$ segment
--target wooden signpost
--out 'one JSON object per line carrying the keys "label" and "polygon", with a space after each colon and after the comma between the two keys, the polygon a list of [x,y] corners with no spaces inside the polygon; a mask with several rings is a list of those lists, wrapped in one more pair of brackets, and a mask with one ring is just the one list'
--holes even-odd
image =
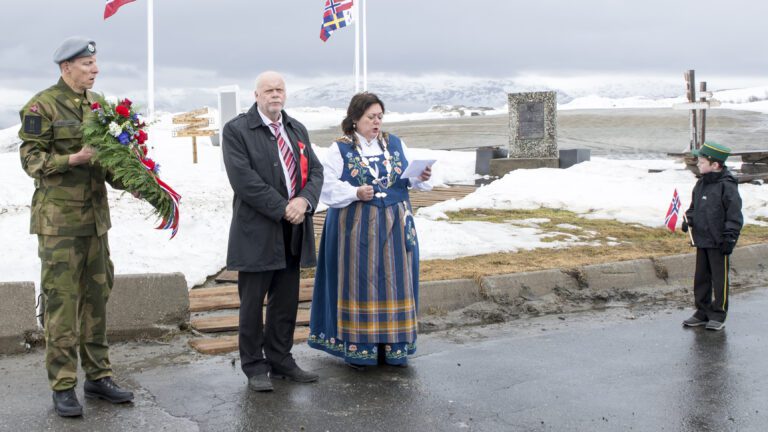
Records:
{"label": "wooden signpost", "polygon": [[201,117],[208,114],[208,109],[207,107],[174,116],[172,120],[173,124],[185,125],[178,128],[173,131],[173,137],[192,137],[193,151],[193,163],[197,164],[197,145],[196,138],[199,136],[213,136],[218,132],[214,129],[202,129],[210,126],[210,119]]}
{"label": "wooden signpost", "polygon": [[712,99],[713,93],[707,90],[707,82],[701,82],[700,85],[699,99],[697,101],[695,74],[695,70],[690,70],[685,73],[686,87],[687,103],[674,104],[672,109],[686,110],[690,110],[690,125],[691,133],[690,137],[689,150],[699,149],[703,144],[705,140],[706,116],[706,110],[720,105],[719,101]]}
{"label": "wooden signpost", "polygon": [[[699,86],[698,100],[695,89],[695,70],[690,70],[685,73],[688,103],[673,104],[673,109],[690,110],[690,125],[691,129],[689,151],[702,147],[706,139],[706,111],[711,108],[720,106],[720,102],[713,99],[713,92],[707,90],[707,82],[701,82]],[[768,150],[751,150],[749,151],[737,151],[731,152],[731,156],[741,157],[742,161],[741,171],[735,173],[739,183],[759,180],[763,181],[768,180]],[[688,169],[698,176],[697,158],[688,153],[681,154],[676,153],[669,155],[683,156]]]}

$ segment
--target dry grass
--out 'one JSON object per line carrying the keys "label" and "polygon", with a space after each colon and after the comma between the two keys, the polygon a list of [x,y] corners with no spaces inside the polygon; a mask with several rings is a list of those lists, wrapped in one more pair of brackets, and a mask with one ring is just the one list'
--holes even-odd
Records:
{"label": "dry grass", "polygon": [[[672,233],[663,228],[651,228],[609,220],[593,220],[581,218],[573,212],[541,208],[536,210],[495,211],[491,210],[467,210],[449,214],[452,221],[474,220],[499,223],[516,219],[545,218],[550,222],[540,224],[541,228],[547,231],[567,232],[581,236],[587,231],[597,232],[589,241],[600,241],[603,246],[578,246],[561,249],[540,249],[510,253],[496,253],[455,259],[422,261],[420,267],[420,280],[440,280],[462,278],[475,278],[487,275],[521,272],[557,268],[572,268],[584,265],[688,253],[694,252],[688,242],[686,234],[680,232]],[[740,246],[768,241],[768,228],[749,225],[743,229],[739,242]],[[571,230],[557,227],[558,223],[579,226],[582,230]],[[621,242],[616,246],[606,246],[609,241]]]}
{"label": "dry grass", "polygon": [[[511,220],[533,219],[550,219],[547,223],[538,224],[544,230],[583,236],[588,230],[597,233],[588,241],[599,241],[603,246],[577,246],[560,249],[539,249],[509,253],[497,253],[445,260],[429,260],[420,262],[420,280],[424,281],[482,277],[487,275],[523,272],[557,268],[570,269],[586,265],[679,254],[694,253],[694,249],[689,246],[687,234],[680,232],[672,233],[664,228],[650,228],[639,225],[622,223],[612,220],[594,220],[582,218],[570,211],[543,208],[535,210],[514,210],[510,211],[482,210],[467,210],[448,214],[452,221],[480,221],[500,223]],[[768,227],[746,225],[742,231],[738,246],[768,242]],[[314,278],[315,268],[301,270],[301,278]],[[541,240],[545,242],[563,240],[568,236],[558,235]],[[579,226],[581,230],[556,227],[560,224]],[[622,243],[616,246],[609,246],[605,244],[612,241]],[[757,218],[767,223],[768,218]],[[316,244],[320,243],[319,235]]]}

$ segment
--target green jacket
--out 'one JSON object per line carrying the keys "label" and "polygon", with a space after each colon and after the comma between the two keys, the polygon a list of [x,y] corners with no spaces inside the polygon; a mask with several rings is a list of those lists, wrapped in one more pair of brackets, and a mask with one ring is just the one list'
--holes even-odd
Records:
{"label": "green jacket", "polygon": [[35,95],[20,111],[22,123],[19,135],[22,141],[20,155],[22,167],[29,176],[35,179],[35,191],[32,197],[30,234],[73,236],[103,235],[111,226],[105,180],[117,189],[123,189],[122,185],[113,182],[109,173],[97,163],[93,163],[70,167],[68,162],[69,156],[82,150],[82,135],[81,126],[84,115],[89,112],[91,103],[96,101],[103,102],[100,96],[87,90],[85,95],[76,93],[60,78],[57,84]]}

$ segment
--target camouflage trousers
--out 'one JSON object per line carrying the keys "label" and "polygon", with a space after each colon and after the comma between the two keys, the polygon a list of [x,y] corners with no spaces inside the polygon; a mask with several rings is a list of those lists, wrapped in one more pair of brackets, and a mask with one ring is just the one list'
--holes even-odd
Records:
{"label": "camouflage trousers", "polygon": [[94,380],[112,375],[106,336],[106,307],[113,283],[114,269],[110,257],[107,235],[77,237],[38,235],[39,255],[42,264],[41,285],[45,301],[44,321],[46,345],[46,356],[45,361],[51,389],[57,391],[76,387],[78,351],[83,369],[88,380]]}

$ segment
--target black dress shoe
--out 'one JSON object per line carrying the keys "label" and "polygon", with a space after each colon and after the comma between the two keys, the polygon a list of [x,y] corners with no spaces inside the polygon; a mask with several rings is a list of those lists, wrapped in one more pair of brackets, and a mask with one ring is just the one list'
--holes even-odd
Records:
{"label": "black dress shoe", "polygon": [[263,373],[252,376],[248,380],[248,385],[251,390],[259,392],[268,392],[273,391],[273,386],[267,374]]}
{"label": "black dress shoe", "polygon": [[367,366],[353,363],[345,362],[345,365],[354,370],[359,371],[363,371],[367,369]]}
{"label": "black dress shoe", "polygon": [[74,389],[67,389],[69,390],[58,391],[54,391],[52,396],[55,412],[62,417],[75,417],[82,416],[82,407],[78,400]]}
{"label": "black dress shoe", "polygon": [[113,381],[111,377],[106,377],[93,381],[86,381],[84,388],[86,398],[96,398],[104,400],[114,404],[129,402],[133,400],[134,396],[132,392],[122,389]]}
{"label": "black dress shoe", "polygon": [[296,382],[303,383],[307,383],[317,381],[319,377],[319,375],[315,373],[302,370],[302,369],[297,366],[295,368],[288,370],[283,370],[272,367],[271,377],[274,378],[285,379],[289,379]]}

